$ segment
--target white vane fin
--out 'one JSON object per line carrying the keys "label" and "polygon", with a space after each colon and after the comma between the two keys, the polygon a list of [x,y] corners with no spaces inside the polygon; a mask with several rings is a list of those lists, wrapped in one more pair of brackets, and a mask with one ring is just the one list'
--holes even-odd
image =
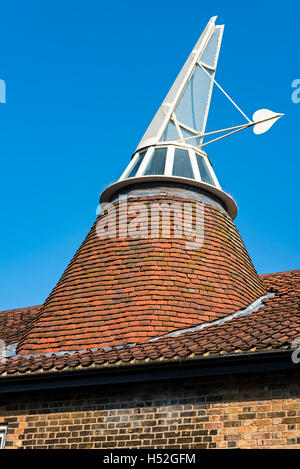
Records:
{"label": "white vane fin", "polygon": [[253,121],[255,124],[253,127],[253,132],[257,135],[262,134],[269,130],[278,119],[283,116],[283,114],[277,113],[274,112],[267,109],[260,109],[253,114]]}

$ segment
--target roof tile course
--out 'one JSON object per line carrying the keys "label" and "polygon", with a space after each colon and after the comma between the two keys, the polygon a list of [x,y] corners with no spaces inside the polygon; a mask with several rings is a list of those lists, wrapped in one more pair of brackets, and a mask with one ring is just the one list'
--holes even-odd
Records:
{"label": "roof tile course", "polygon": [[0,374],[3,379],[10,375],[46,372],[79,368],[111,366],[138,363],[198,358],[210,355],[215,356],[237,353],[287,349],[291,349],[293,340],[300,338],[300,270],[264,275],[260,276],[267,290],[275,292],[275,296],[265,301],[265,305],[260,309],[247,316],[234,319],[221,325],[211,326],[196,332],[187,332],[178,337],[170,338],[162,338],[154,342],[145,342],[131,346],[127,345],[120,349],[114,347],[110,350],[99,349],[76,352],[71,355],[66,354],[59,356],[53,354],[49,356],[41,355],[27,358],[23,357],[8,360],[0,365]]}
{"label": "roof tile course", "polygon": [[42,305],[35,306],[9,310],[0,311],[0,340],[4,341],[6,345],[11,344],[19,341],[32,322],[36,316]]}

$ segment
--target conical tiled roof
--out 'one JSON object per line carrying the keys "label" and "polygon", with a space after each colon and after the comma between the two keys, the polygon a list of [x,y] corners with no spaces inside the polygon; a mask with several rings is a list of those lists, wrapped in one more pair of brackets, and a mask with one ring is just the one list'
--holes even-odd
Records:
{"label": "conical tiled roof", "polygon": [[[175,330],[220,318],[246,307],[266,291],[254,268],[235,225],[225,211],[212,204],[204,203],[204,245],[199,249],[186,249],[186,238],[160,238],[136,239],[115,237],[101,240],[97,235],[97,224],[104,215],[100,214],[85,240],[74,256],[59,282],[45,302],[32,326],[19,343],[18,353],[22,355],[114,346],[143,342]],[[147,204],[160,203],[196,203],[193,199],[167,195],[153,195],[149,195],[128,200]],[[181,222],[174,211],[173,226]],[[119,202],[113,203],[118,211]]]}

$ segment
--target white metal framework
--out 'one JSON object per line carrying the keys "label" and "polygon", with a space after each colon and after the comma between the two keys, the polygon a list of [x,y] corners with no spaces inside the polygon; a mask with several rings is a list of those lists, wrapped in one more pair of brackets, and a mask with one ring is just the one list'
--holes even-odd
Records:
{"label": "white metal framework", "polygon": [[[179,140],[184,141],[183,139],[200,133],[204,133],[207,119],[213,85],[211,78],[214,78],[220,49],[224,26],[219,26],[215,25],[216,16],[210,19],[210,20],[166,97],[139,144],[137,150],[143,147],[155,144],[161,141]],[[209,75],[207,77],[206,70]],[[200,143],[202,139],[200,136]]]}
{"label": "white metal framework", "polygon": [[[149,146],[164,142],[173,142],[191,145],[199,149],[204,146],[245,129],[252,126],[255,134],[260,134],[268,130],[282,114],[263,109],[255,112],[251,120],[216,81],[215,76],[224,27],[215,23],[217,17],[213,17],[209,21],[205,29],[183,67],[139,144],[136,151]],[[246,123],[205,133],[212,92],[214,83],[236,108],[246,120]],[[214,134],[223,134],[203,143],[203,138]]]}
{"label": "white metal framework", "polygon": [[120,181],[130,178],[137,178],[151,176],[160,176],[177,177],[195,180],[221,189],[221,187],[214,172],[209,160],[205,152],[197,151],[191,146],[188,149],[185,145],[164,144],[148,147],[148,149],[137,151],[119,180]]}

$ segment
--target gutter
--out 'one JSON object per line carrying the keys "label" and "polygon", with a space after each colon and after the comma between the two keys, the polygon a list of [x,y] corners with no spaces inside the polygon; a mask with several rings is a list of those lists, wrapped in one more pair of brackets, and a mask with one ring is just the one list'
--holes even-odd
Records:
{"label": "gutter", "polygon": [[293,363],[291,357],[293,350],[287,350],[237,354],[231,354],[223,356],[184,360],[155,362],[157,363],[97,368],[90,367],[86,369],[48,372],[15,376],[6,376],[0,379],[0,394],[57,389],[84,388],[92,386],[102,386],[116,384],[151,382],[156,382],[204,377],[250,374],[264,372],[289,371],[300,369],[297,364]]}

